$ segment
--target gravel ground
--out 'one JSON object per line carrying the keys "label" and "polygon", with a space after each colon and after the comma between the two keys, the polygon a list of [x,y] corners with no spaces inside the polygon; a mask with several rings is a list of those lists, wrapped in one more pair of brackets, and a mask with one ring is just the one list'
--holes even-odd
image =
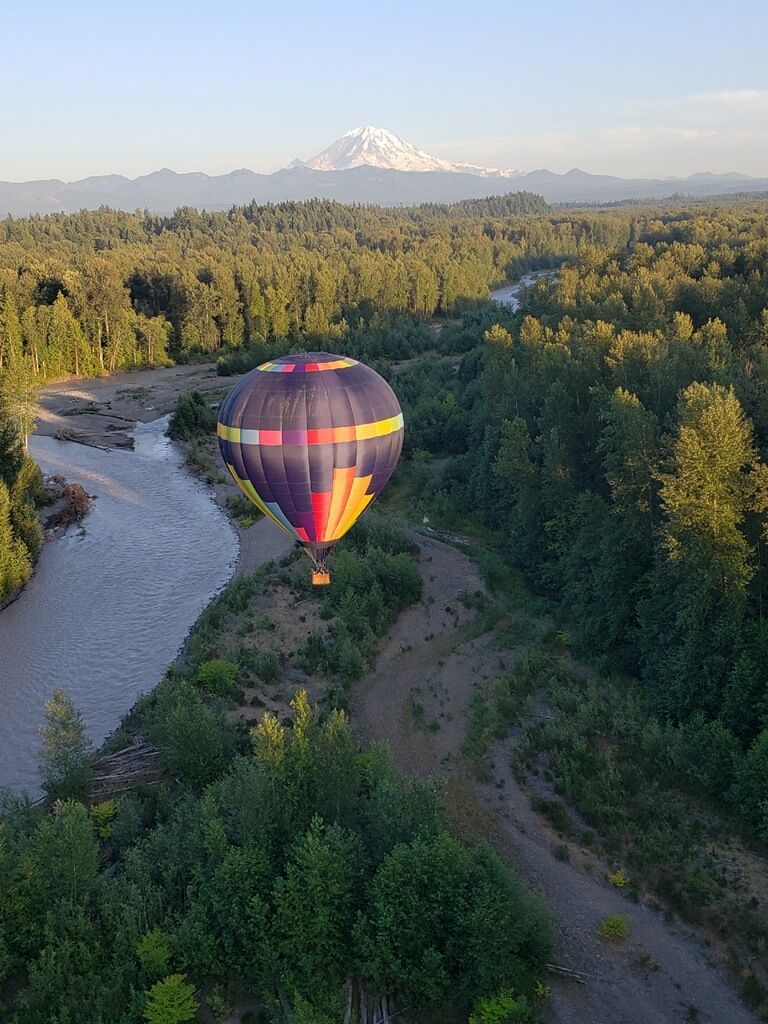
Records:
{"label": "gravel ground", "polygon": [[[631,902],[603,880],[606,869],[590,874],[580,865],[555,858],[556,834],[531,808],[527,793],[517,784],[509,768],[508,751],[493,750],[496,786],[477,782],[459,753],[466,734],[469,703],[485,680],[499,675],[505,655],[493,646],[491,635],[471,640],[465,627],[472,614],[461,605],[460,593],[474,591],[481,585],[474,565],[464,553],[433,538],[417,537],[425,592],[421,603],[400,616],[385,644],[373,671],[354,688],[353,720],[365,738],[386,743],[399,769],[414,775],[440,775],[447,779],[448,795],[458,804],[471,805],[468,828],[491,842],[545,898],[552,910],[556,939],[555,963],[582,973],[585,985],[555,976],[547,979],[552,989],[547,1019],[555,1024],[682,1024],[695,1021],[717,1024],[753,1024],[757,1020],[740,1001],[723,969],[712,963],[702,942],[681,926],[668,923],[661,912]],[[598,924],[611,914],[624,914],[630,921],[630,937],[622,943],[603,943],[595,937]],[[415,700],[424,708],[415,719]],[[440,727],[429,729],[430,720]]]}

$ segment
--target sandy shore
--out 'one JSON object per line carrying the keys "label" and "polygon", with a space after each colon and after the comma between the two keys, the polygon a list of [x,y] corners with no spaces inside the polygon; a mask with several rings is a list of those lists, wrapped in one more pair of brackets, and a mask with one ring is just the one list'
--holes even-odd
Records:
{"label": "sandy shore", "polygon": [[131,433],[136,422],[149,422],[171,412],[178,396],[183,391],[196,390],[208,394],[219,391],[226,392],[239,378],[217,377],[215,364],[208,363],[134,371],[105,377],[70,379],[44,386],[39,393],[40,409],[36,432],[45,436],[58,437],[109,448],[133,448]]}

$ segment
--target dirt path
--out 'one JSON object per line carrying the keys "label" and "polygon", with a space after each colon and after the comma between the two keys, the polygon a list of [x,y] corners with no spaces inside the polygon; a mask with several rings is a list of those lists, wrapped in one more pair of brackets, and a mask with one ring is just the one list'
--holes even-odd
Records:
{"label": "dirt path", "polygon": [[[440,775],[448,779],[448,791],[465,828],[483,836],[514,864],[532,886],[542,891],[553,912],[556,940],[555,962],[587,975],[587,985],[552,977],[547,1019],[555,1024],[674,1024],[697,1021],[715,1024],[752,1024],[757,1019],[743,1006],[721,969],[711,962],[703,945],[682,927],[668,923],[660,912],[629,901],[606,882],[598,861],[585,859],[581,865],[558,859],[553,852],[559,841],[550,827],[531,808],[528,796],[507,768],[509,753],[500,743],[492,753],[496,762],[495,785],[478,783],[461,755],[472,699],[484,685],[515,661],[516,653],[497,649],[492,633],[473,639],[470,623],[475,614],[464,607],[460,597],[482,587],[475,566],[464,553],[436,539],[419,536],[424,592],[422,602],[401,616],[383,647],[374,670],[356,687],[352,716],[364,738],[387,743],[399,768],[408,774]],[[611,914],[624,914],[630,921],[630,939],[612,946],[596,939],[598,924]]]}

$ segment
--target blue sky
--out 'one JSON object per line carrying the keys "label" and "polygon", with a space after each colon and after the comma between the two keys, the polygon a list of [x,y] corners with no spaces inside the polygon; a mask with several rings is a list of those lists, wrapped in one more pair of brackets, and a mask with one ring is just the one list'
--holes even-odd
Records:
{"label": "blue sky", "polygon": [[221,0],[205,3],[193,0],[39,2],[6,6],[2,16],[3,60],[0,64],[0,179],[63,178],[117,172],[133,176],[162,167],[222,173],[241,166],[271,172],[297,156],[308,159],[348,129],[365,123],[384,127],[436,155],[490,165],[563,171],[577,165],[589,171],[644,176],[684,175],[698,170],[737,171],[768,176],[768,0],[605,2],[601,0],[465,0],[287,0]]}

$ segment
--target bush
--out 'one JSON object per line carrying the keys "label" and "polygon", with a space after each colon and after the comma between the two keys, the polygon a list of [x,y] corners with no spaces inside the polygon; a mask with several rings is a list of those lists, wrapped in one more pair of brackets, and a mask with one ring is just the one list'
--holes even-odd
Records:
{"label": "bush", "polygon": [[271,684],[276,682],[279,677],[279,660],[277,654],[271,650],[267,652],[260,652],[256,658],[254,669],[257,675],[264,683]]}
{"label": "bush", "polygon": [[620,869],[608,875],[608,880],[611,885],[618,888],[625,888],[629,883],[629,877],[623,869]]}
{"label": "bush", "polygon": [[629,922],[625,915],[615,914],[606,918],[600,925],[597,931],[598,938],[604,941],[620,941],[626,939],[629,934]]}
{"label": "bush", "polygon": [[241,525],[245,525],[246,520],[253,521],[254,517],[261,514],[255,504],[242,494],[229,495],[226,500],[226,504],[230,512],[241,521]]}
{"label": "bush", "polygon": [[469,1019],[468,1024],[528,1024],[534,1020],[533,1014],[528,1002],[524,996],[517,996],[510,990],[506,990],[493,997],[479,1000]]}
{"label": "bush", "polygon": [[230,698],[237,695],[238,689],[236,682],[237,672],[237,665],[230,661],[223,659],[213,659],[203,663],[198,669],[195,676],[195,682],[204,692],[212,696]]}
{"label": "bush", "polygon": [[91,806],[91,814],[97,833],[101,839],[105,840],[111,837],[114,818],[117,812],[117,803],[113,800],[107,800]]}
{"label": "bush", "polygon": [[573,827],[566,807],[560,800],[541,797],[533,797],[530,804],[534,810],[546,817],[559,833],[567,836],[571,834]]}
{"label": "bush", "polygon": [[177,398],[176,405],[168,426],[168,436],[178,440],[191,440],[196,437],[212,434],[216,427],[216,417],[203,396],[197,391],[183,393]]}

